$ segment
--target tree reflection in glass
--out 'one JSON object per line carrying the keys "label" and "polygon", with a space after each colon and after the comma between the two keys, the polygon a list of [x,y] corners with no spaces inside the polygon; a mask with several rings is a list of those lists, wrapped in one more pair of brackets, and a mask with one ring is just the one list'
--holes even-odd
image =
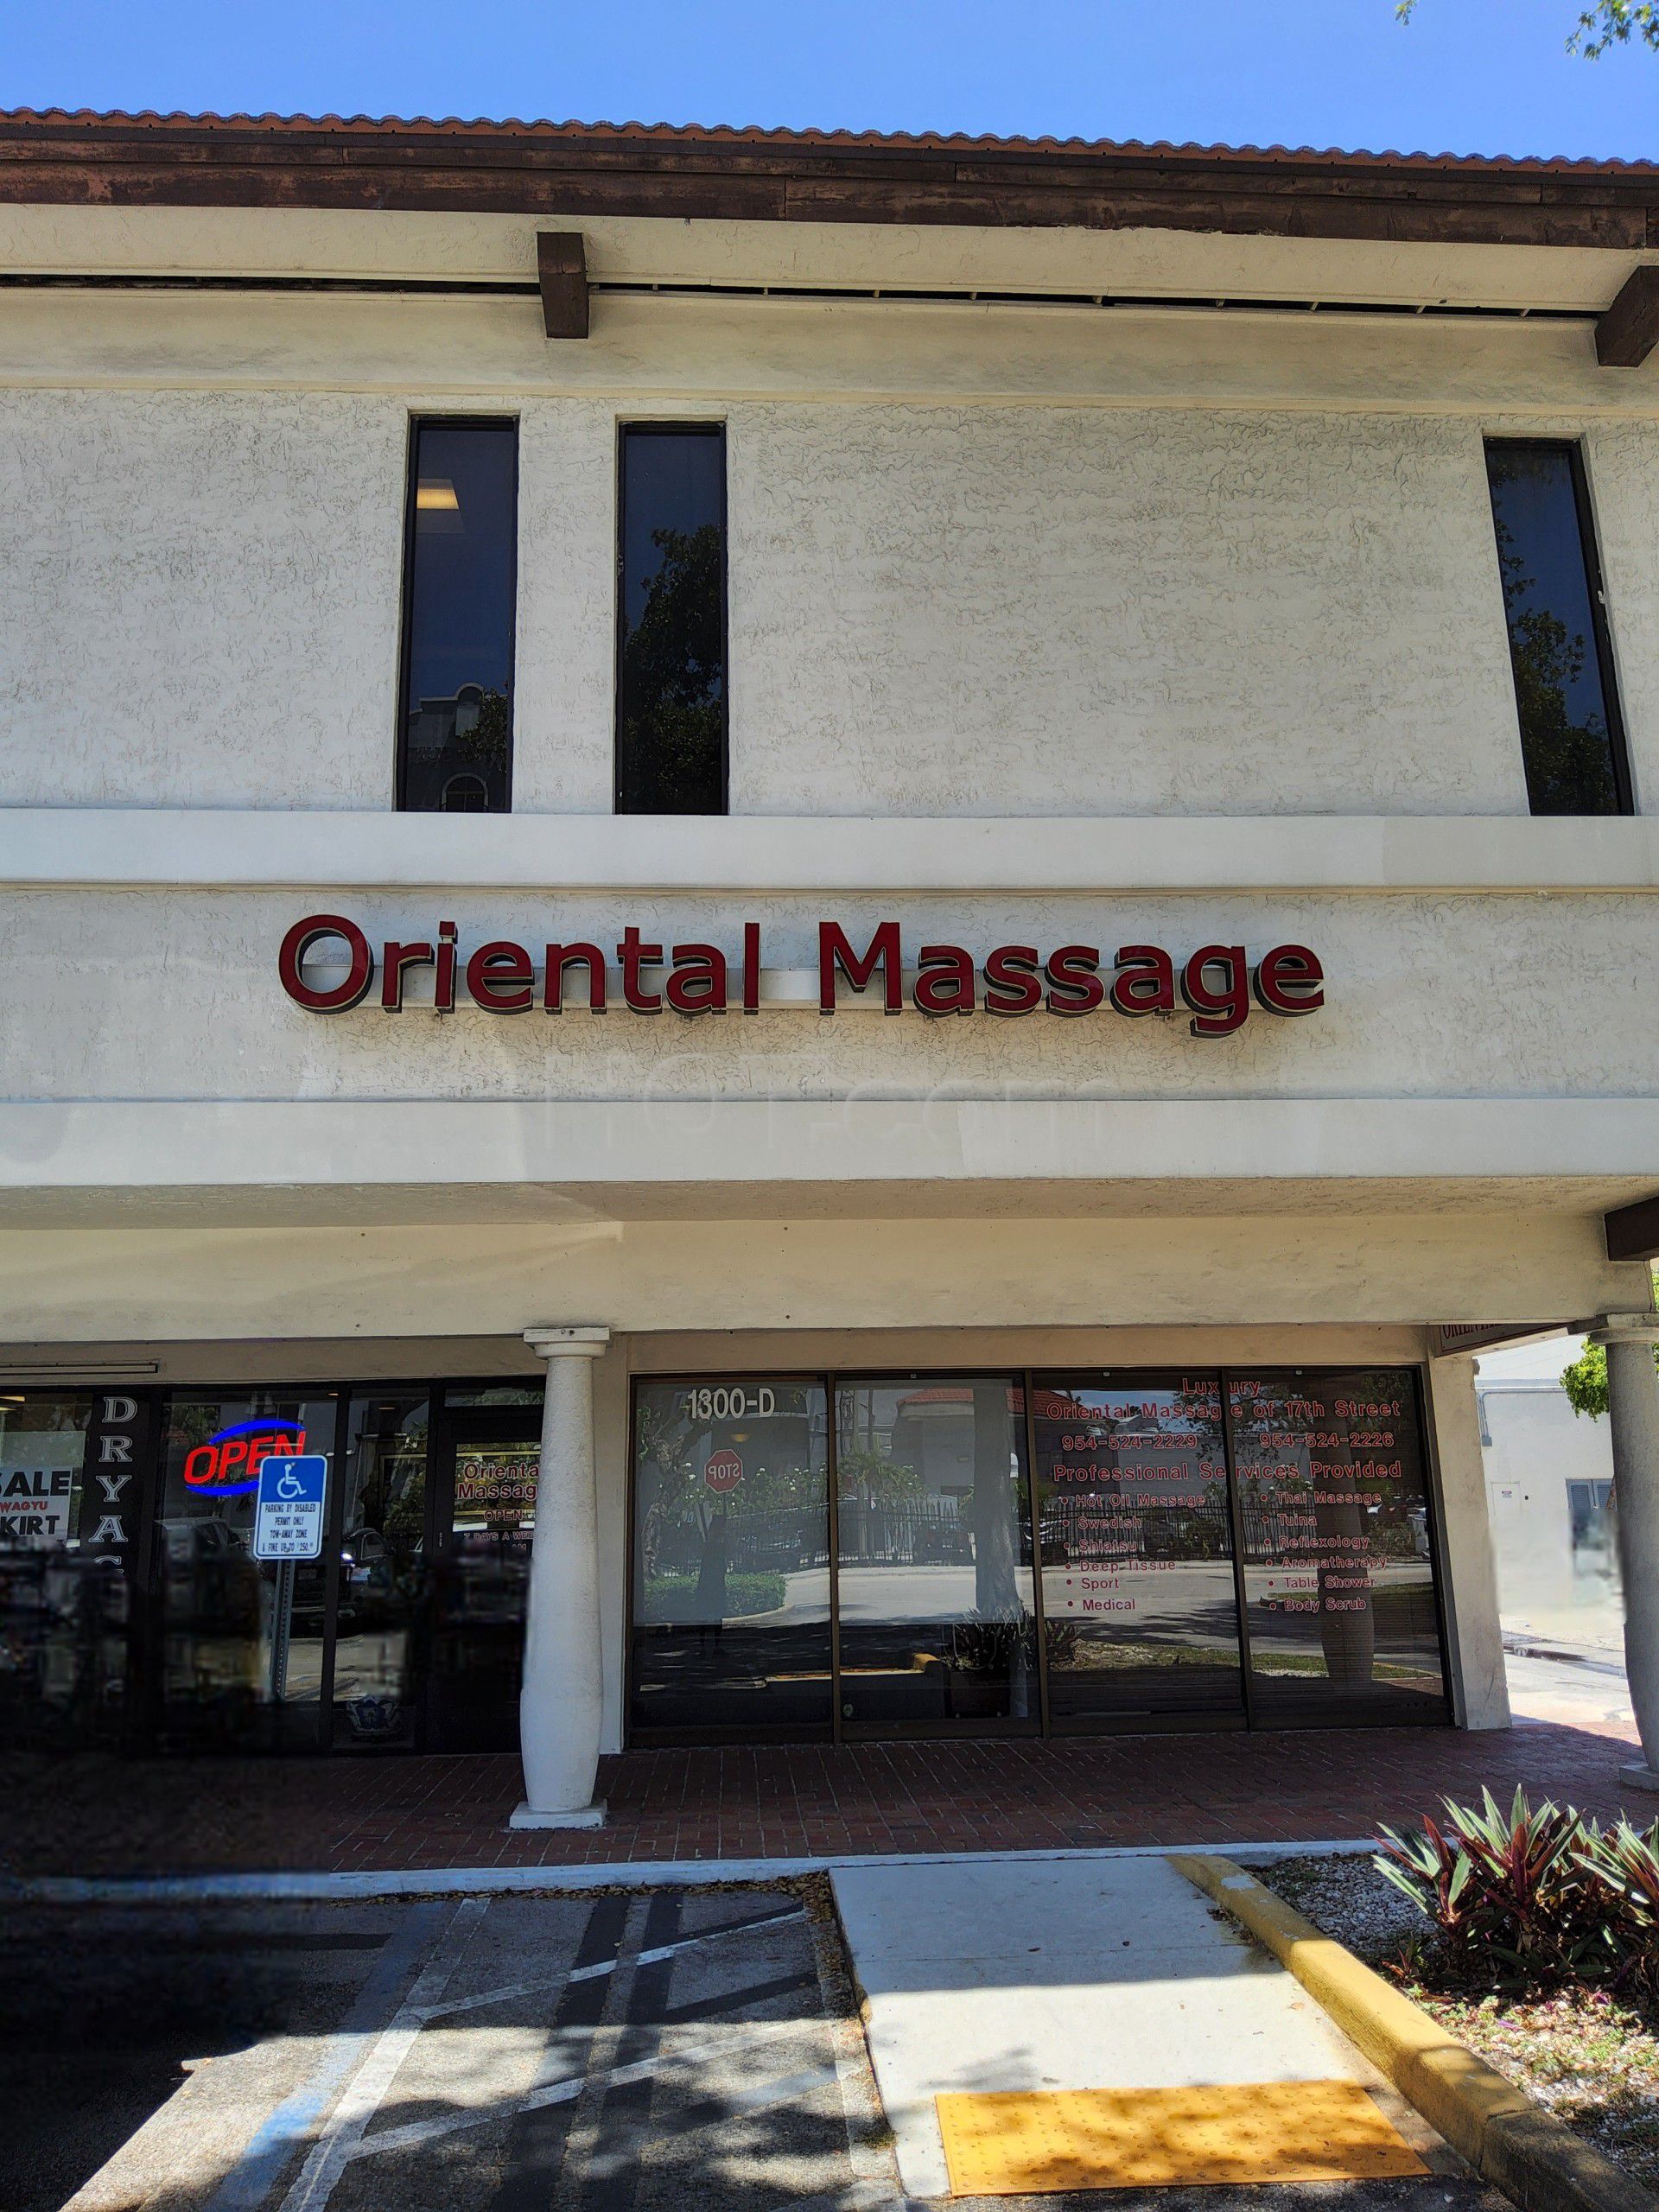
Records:
{"label": "tree reflection in glass", "polygon": [[634,1729],[829,1732],[831,1725],[827,1413],[821,1384],[770,1377],[721,1376],[688,1382],[640,1382],[634,1414],[634,1542],[631,1709]]}
{"label": "tree reflection in glass", "polygon": [[1618,812],[1621,804],[1610,706],[1611,676],[1603,665],[1598,640],[1591,549],[1586,542],[1573,448],[1568,446],[1523,441],[1492,441],[1485,451],[1529,803],[1534,814],[1598,815]]}
{"label": "tree reflection in glass", "polygon": [[726,703],[724,439],[717,425],[672,427],[630,426],[623,432],[616,805],[623,812],[718,814],[726,810]]}
{"label": "tree reflection in glass", "polygon": [[841,1695],[843,1724],[855,1730],[1037,1728],[1039,1719],[1022,1389],[1006,1376],[841,1383],[836,1389]]}

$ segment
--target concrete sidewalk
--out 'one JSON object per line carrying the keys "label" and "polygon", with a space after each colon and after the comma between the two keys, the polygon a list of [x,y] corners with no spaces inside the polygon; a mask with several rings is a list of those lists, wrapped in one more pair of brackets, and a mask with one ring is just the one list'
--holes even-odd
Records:
{"label": "concrete sidewalk", "polygon": [[[1276,2205],[1433,2203],[1465,2211],[1502,2205],[1376,2073],[1292,1978],[1226,1922],[1165,1859],[1037,1864],[996,1861],[839,1868],[831,1881],[866,2007],[865,2022],[878,2086],[895,2139],[901,2183],[911,2197],[943,2197],[950,2186],[933,2099],[941,2092],[1167,2087],[1324,2079],[1359,2081],[1432,2170],[1427,2183],[1366,2182],[1285,2186],[1251,2200]],[[1227,2193],[1198,2190],[1191,2201],[1216,2202]]]}

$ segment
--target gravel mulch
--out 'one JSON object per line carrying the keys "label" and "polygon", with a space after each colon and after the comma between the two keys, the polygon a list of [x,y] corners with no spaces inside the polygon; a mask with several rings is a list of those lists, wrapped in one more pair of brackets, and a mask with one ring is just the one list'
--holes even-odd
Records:
{"label": "gravel mulch", "polygon": [[1659,2016],[1599,1991],[1577,1989],[1522,1997],[1435,1987],[1423,1980],[1424,1963],[1412,1955],[1412,1939],[1427,1932],[1428,1923],[1375,1868],[1368,1856],[1300,1857],[1255,1866],[1256,1876],[1314,1923],[1398,1985],[1452,2033],[1644,2185],[1659,2190]]}

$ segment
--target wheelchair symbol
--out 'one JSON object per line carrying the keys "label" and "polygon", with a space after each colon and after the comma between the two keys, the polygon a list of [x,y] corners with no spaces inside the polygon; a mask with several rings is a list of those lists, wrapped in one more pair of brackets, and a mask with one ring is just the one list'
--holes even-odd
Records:
{"label": "wheelchair symbol", "polygon": [[289,1467],[277,1479],[276,1487],[278,1497],[285,1500],[292,1500],[303,1495],[305,1486],[293,1469]]}

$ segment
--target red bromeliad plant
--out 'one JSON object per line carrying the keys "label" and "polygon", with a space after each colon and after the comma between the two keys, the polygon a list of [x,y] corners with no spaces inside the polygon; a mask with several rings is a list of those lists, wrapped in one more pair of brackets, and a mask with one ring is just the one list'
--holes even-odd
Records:
{"label": "red bromeliad plant", "polygon": [[1623,1819],[1611,1831],[1589,1830],[1576,1856],[1582,1872],[1607,1901],[1619,1961],[1614,1978],[1618,1984],[1633,1987],[1650,2000],[1659,1997],[1659,1821],[1644,1834]]}
{"label": "red bromeliad plant", "polygon": [[1506,1815],[1486,1789],[1480,1810],[1445,1800],[1446,1827],[1426,1817],[1422,1834],[1406,1836],[1384,1827],[1375,1864],[1437,1927],[1446,1965],[1461,1980],[1524,1985],[1571,1979],[1603,1980],[1614,1976],[1621,1963],[1614,1903],[1586,1859],[1595,1835],[1574,1809],[1546,1802],[1535,1810],[1519,1788]]}

